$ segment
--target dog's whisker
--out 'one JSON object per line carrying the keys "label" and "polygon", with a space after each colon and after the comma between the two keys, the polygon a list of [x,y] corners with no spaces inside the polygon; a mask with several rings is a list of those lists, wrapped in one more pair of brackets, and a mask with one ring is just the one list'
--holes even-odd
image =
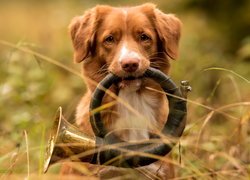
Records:
{"label": "dog's whisker", "polygon": [[157,58],[155,59],[149,59],[151,60],[150,63],[154,63],[163,64],[168,64],[168,61],[165,61],[165,59]]}
{"label": "dog's whisker", "polygon": [[104,70],[108,68],[108,65],[106,63],[100,67],[98,71],[100,71]]}
{"label": "dog's whisker", "polygon": [[150,66],[158,66],[156,67],[160,66],[158,67],[164,66],[168,66],[170,64],[162,62],[158,61],[160,62],[150,62]]}
{"label": "dog's whisker", "polygon": [[161,57],[151,57],[148,59],[153,60],[161,60],[166,61],[168,59]]}
{"label": "dog's whisker", "polygon": [[102,65],[97,71],[92,74],[92,76],[104,77],[108,72],[108,66],[110,66],[106,63],[107,64]]}
{"label": "dog's whisker", "polygon": [[153,53],[152,53],[147,56],[150,57],[162,55],[165,55],[167,53],[158,51]]}

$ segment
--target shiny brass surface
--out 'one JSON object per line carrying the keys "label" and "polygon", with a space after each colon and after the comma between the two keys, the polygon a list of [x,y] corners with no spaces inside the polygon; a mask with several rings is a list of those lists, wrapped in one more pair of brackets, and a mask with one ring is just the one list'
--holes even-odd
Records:
{"label": "shiny brass surface", "polygon": [[[63,115],[62,114],[62,109],[63,108],[59,107],[56,114],[54,123],[52,129],[45,156],[44,169],[44,173],[48,171],[49,166],[59,161],[66,160],[74,161],[89,162],[93,155],[95,147],[96,149],[96,144],[95,137],[91,137],[83,133],[76,127],[72,125],[64,119]],[[89,151],[91,152],[87,153]]]}

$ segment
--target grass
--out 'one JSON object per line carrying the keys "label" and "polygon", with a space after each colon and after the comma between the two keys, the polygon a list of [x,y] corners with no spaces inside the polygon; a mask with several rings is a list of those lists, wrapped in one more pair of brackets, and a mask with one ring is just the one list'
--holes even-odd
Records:
{"label": "grass", "polygon": [[[86,89],[80,71],[80,66],[72,63],[72,49],[67,30],[67,26],[70,20],[74,15],[83,13],[81,12],[92,4],[85,4],[81,8],[77,2],[69,3],[63,2],[38,4],[28,3],[4,3],[0,10],[3,15],[1,21],[5,26],[0,27],[1,38],[0,47],[0,92],[1,96],[0,111],[1,122],[0,127],[0,179],[11,178],[15,179],[56,178],[68,178],[58,175],[60,164],[53,165],[46,175],[42,175],[43,167],[44,150],[48,137],[48,133],[52,124],[54,114],[58,106],[63,106],[64,114],[67,119],[72,120],[74,115],[74,111],[79,99]],[[171,5],[171,9],[177,9],[184,24],[181,46],[180,59],[172,63],[171,77],[177,82],[184,79],[190,80],[193,90],[188,97],[188,122],[184,133],[178,145],[174,147],[171,153],[172,159],[164,159],[175,165],[177,177],[174,179],[249,179],[250,169],[250,94],[249,79],[250,81],[249,62],[236,55],[230,54],[209,48],[209,43],[213,43],[213,38],[217,36],[216,29],[209,28],[209,22],[200,17],[200,12],[195,11],[189,12],[183,12]],[[76,168],[84,170],[83,166],[76,164]],[[102,109],[114,105],[111,103]],[[32,29],[29,28],[28,24],[32,24]],[[216,41],[212,46],[217,47]],[[60,9],[55,9],[57,4]],[[50,21],[44,21],[49,17]],[[47,27],[46,33],[44,27]]]}

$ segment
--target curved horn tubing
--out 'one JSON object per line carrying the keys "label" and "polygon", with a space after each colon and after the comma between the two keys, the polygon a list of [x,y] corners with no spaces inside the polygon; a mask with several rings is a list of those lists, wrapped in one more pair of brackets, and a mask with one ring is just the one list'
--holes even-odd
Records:
{"label": "curved horn tubing", "polygon": [[[143,76],[152,79],[156,82],[160,84],[161,88],[167,93],[166,97],[169,102],[169,114],[165,125],[162,131],[163,135],[173,138],[180,137],[184,129],[186,119],[186,115],[187,111],[185,97],[186,99],[186,94],[178,88],[171,78],[160,71],[154,68],[149,68],[144,74]],[[135,167],[147,165],[157,161],[157,159],[152,158],[138,155],[141,153],[137,153],[137,155],[129,155],[123,152],[126,151],[134,151],[163,156],[170,152],[172,148],[175,144],[175,142],[168,144],[163,142],[159,142],[159,137],[153,136],[154,138],[158,138],[158,143],[153,143],[148,141],[144,143],[131,143],[129,142],[121,147],[117,148],[110,148],[104,151],[101,151],[94,156],[91,163],[105,164],[112,159],[118,156],[123,156],[119,160],[112,163],[111,165],[122,167]],[[104,139],[98,146],[100,147],[104,144],[120,143],[122,142],[118,137],[112,136],[106,136],[108,133],[104,126],[101,116],[100,112],[91,113],[90,120],[93,130],[95,134],[98,139]],[[92,100],[90,106],[90,112],[95,109],[101,106],[103,98],[105,94],[105,90],[109,88],[113,84],[122,80],[114,74],[110,73],[99,83],[96,89],[93,94]]]}

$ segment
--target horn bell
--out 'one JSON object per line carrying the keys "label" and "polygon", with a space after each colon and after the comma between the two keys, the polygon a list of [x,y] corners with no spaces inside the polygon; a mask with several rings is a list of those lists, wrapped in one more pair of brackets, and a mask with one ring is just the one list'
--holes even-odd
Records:
{"label": "horn bell", "polygon": [[96,147],[96,142],[95,137],[91,137],[83,133],[76,127],[71,124],[67,121],[65,119],[62,114],[62,109],[60,106],[57,111],[52,129],[46,150],[45,156],[44,167],[44,173],[46,173],[48,169],[51,165],[60,161],[66,160],[75,161],[87,162],[91,161],[92,158],[94,154],[94,151]]}

